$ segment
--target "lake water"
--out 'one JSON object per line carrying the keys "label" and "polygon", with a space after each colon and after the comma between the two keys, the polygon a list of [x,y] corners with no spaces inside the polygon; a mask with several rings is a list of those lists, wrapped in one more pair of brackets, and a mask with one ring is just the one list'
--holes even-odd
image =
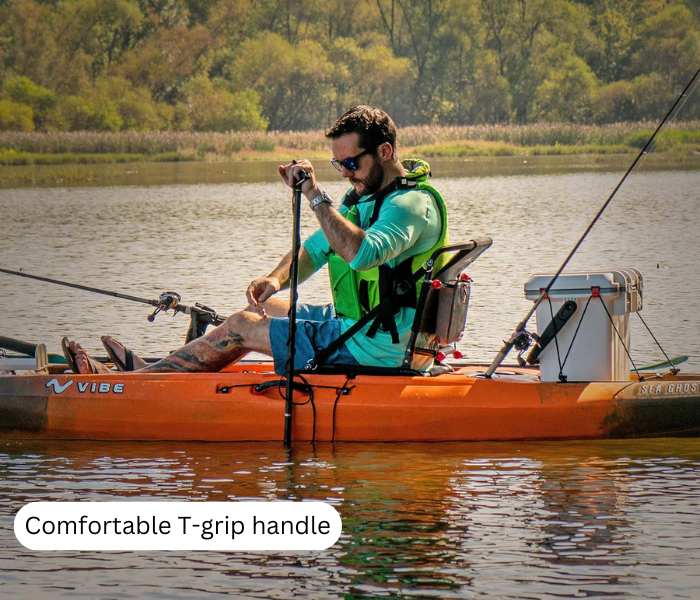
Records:
{"label": "lake water", "polygon": [[[473,444],[299,444],[288,454],[277,444],[0,442],[0,598],[306,598],[694,598],[698,590],[700,445],[699,439],[592,442]],[[249,280],[270,270],[291,243],[290,191],[274,180],[274,165],[256,164],[249,178],[212,173],[212,166],[164,166],[157,176],[109,185],[4,189],[0,191],[0,266],[150,299],[169,289],[180,293],[185,304],[201,301],[224,315],[240,306]],[[530,307],[522,285],[532,274],[556,270],[621,177],[626,166],[582,158],[579,167],[542,163],[434,163],[435,183],[449,202],[452,242],[488,234],[494,246],[469,269],[474,283],[467,331],[459,347],[468,359],[488,363]],[[131,552],[34,552],[20,547],[12,532],[12,519],[19,507],[31,500],[100,500],[154,498],[194,500],[260,499],[322,499],[335,504],[343,519],[343,535],[328,551],[311,553]],[[570,270],[636,267],[645,275],[644,317],[669,355],[691,354],[685,371],[699,372],[700,283],[697,278],[700,243],[700,170],[642,169],[630,178],[572,262]],[[181,344],[187,325],[186,317],[161,315],[148,324],[149,306],[0,274],[0,334],[46,344],[54,352],[67,334],[102,356],[99,334],[111,333],[143,354],[158,356]],[[632,314],[632,356],[639,364],[663,359],[637,318]],[[304,302],[329,301],[324,273],[305,283],[299,295]],[[347,187],[324,168],[323,187],[336,199]],[[314,217],[304,206],[303,235],[314,231]],[[185,180],[169,172],[182,167]]]}

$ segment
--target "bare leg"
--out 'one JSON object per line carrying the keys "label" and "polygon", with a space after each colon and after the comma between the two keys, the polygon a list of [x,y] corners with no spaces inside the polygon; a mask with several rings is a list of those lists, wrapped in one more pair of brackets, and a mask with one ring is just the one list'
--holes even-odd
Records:
{"label": "bare leg", "polygon": [[[187,372],[217,372],[226,366],[238,360],[251,351],[255,351],[271,355],[269,336],[269,319],[263,318],[257,314],[246,310],[233,314],[220,326],[209,331],[206,335],[196,339],[157,362],[137,370],[146,373]],[[71,342],[71,349],[76,353],[75,362],[80,373],[92,373],[93,369],[86,352],[75,342]],[[100,373],[112,373],[103,365],[97,365],[96,370]],[[271,307],[276,313],[279,306]]]}
{"label": "bare leg", "polygon": [[[275,298],[271,298],[261,305],[268,317],[284,317],[288,316],[289,306],[288,302]],[[109,344],[112,350],[121,361],[122,363],[126,363],[126,346],[111,336],[103,336],[103,343]],[[139,370],[144,369],[151,364],[132,351],[134,370]],[[253,306],[249,306],[244,310],[257,314],[257,310]],[[244,356],[248,352],[246,351],[238,358],[234,358],[229,364],[235,362]]]}

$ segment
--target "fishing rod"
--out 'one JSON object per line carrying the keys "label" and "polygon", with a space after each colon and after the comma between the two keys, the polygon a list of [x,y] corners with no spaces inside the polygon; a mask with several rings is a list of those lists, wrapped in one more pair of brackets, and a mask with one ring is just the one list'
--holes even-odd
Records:
{"label": "fishing rod", "polygon": [[700,74],[700,69],[698,69],[651,136],[603,205],[560,267],[544,289],[525,317],[517,326],[509,340],[505,341],[503,346],[492,363],[484,374],[485,378],[490,378],[514,346],[523,342],[523,336],[529,337],[525,330],[527,323],[538,307],[545,298],[553,285],[599,219],[628,177],[651,146],[657,135],[682,101],[685,102],[686,94]]}
{"label": "fishing rod", "polygon": [[175,313],[179,312],[190,315],[191,323],[187,336],[187,341],[201,336],[209,324],[220,325],[226,319],[218,315],[210,308],[198,303],[193,306],[188,306],[180,303],[181,296],[174,292],[163,292],[157,300],[148,299],[80,284],[73,283],[12,270],[0,268],[0,273],[18,276],[108,296],[149,305],[156,308],[147,318],[148,322],[153,322],[157,314],[172,309]]}

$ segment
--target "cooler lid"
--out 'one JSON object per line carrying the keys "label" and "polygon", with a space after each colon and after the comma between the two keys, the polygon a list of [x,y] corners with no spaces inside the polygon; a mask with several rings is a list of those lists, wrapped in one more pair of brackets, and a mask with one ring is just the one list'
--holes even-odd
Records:
{"label": "cooler lid", "polygon": [[[612,272],[580,272],[576,273],[563,273],[556,280],[549,292],[550,297],[590,297],[592,288],[596,287],[600,289],[600,295],[611,298],[619,296],[620,292],[626,291],[624,285],[619,283]],[[552,279],[555,273],[533,275],[525,284],[525,294],[527,299],[536,300]]]}

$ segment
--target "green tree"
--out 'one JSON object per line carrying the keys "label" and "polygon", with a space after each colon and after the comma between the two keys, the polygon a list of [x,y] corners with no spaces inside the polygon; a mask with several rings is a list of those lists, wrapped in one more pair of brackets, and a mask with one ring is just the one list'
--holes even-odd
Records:
{"label": "green tree", "polygon": [[571,47],[566,44],[562,44],[551,49],[553,55],[551,68],[545,80],[537,87],[533,103],[532,116],[533,121],[578,122],[586,122],[590,117],[590,106],[591,96],[597,85],[596,78],[589,66],[580,57],[576,56]]}
{"label": "green tree", "polygon": [[69,95],[60,98],[58,104],[58,122],[66,129],[73,131],[106,131],[117,132],[122,128],[123,122],[113,101],[99,97],[95,99]]}
{"label": "green tree", "polygon": [[634,49],[639,44],[641,36],[640,26],[643,18],[642,10],[644,6],[637,0],[601,0],[592,4],[593,16],[591,22],[591,26],[599,41],[599,46],[590,54],[590,65],[597,75],[599,79],[605,83],[613,82],[629,76]]}
{"label": "green tree", "polygon": [[333,67],[331,77],[332,84],[335,89],[334,104],[330,120],[342,114],[349,106],[360,104],[375,104],[389,108],[396,97],[410,90],[414,80],[411,61],[405,58],[397,58],[387,46],[373,45],[362,48],[352,38],[335,38],[328,49],[328,61]]}
{"label": "green tree", "polygon": [[181,87],[206,67],[207,63],[206,56],[212,46],[212,40],[209,31],[203,26],[188,28],[182,24],[170,28],[160,27],[140,45],[126,53],[118,65],[113,69],[114,73],[130,80],[138,87],[145,86],[156,101],[163,101],[173,104],[179,100]]}
{"label": "green tree", "polygon": [[69,61],[80,55],[89,56],[93,78],[103,74],[108,67],[133,45],[142,26],[143,15],[136,0],[63,0],[58,6],[58,29],[57,38]]}
{"label": "green tree", "polygon": [[184,88],[190,109],[190,118],[195,130],[204,131],[257,131],[266,130],[267,122],[261,115],[261,109],[259,95],[253,90],[245,90],[234,94],[225,89],[225,81],[212,81],[205,76],[200,76],[190,81]]}
{"label": "green tree", "polygon": [[481,0],[482,17],[486,27],[486,47],[495,53],[500,74],[508,81],[513,100],[514,120],[519,123],[527,123],[531,121],[537,89],[551,76],[558,63],[557,57],[550,50],[562,41],[570,39],[578,29],[589,25],[584,21],[588,14],[567,0]]}
{"label": "green tree", "polygon": [[244,42],[237,52],[236,59],[227,69],[226,73],[232,81],[232,89],[239,90],[250,88],[258,93],[263,108],[262,112],[272,129],[281,130],[292,128],[302,129],[320,127],[324,122],[325,108],[332,102],[334,95],[331,79],[333,68],[320,44],[306,41],[294,46],[277,34],[265,32],[255,38]]}
{"label": "green tree", "polygon": [[34,122],[36,128],[41,129],[45,126],[47,118],[50,112],[56,104],[56,96],[52,91],[44,87],[37,85],[27,77],[21,76],[14,76],[6,79],[3,84],[0,90],[0,98],[7,99],[17,103],[27,105],[32,109]]}
{"label": "green tree", "polygon": [[30,107],[24,104],[13,102],[9,100],[0,100],[0,131],[34,131],[33,111]]}
{"label": "green tree", "polygon": [[691,75],[697,70],[700,57],[700,33],[697,22],[687,7],[681,4],[667,4],[663,2],[652,2],[647,5],[648,15],[641,27],[640,37],[643,41],[632,57],[634,75],[657,73],[667,82],[669,90],[681,89],[687,82]]}

